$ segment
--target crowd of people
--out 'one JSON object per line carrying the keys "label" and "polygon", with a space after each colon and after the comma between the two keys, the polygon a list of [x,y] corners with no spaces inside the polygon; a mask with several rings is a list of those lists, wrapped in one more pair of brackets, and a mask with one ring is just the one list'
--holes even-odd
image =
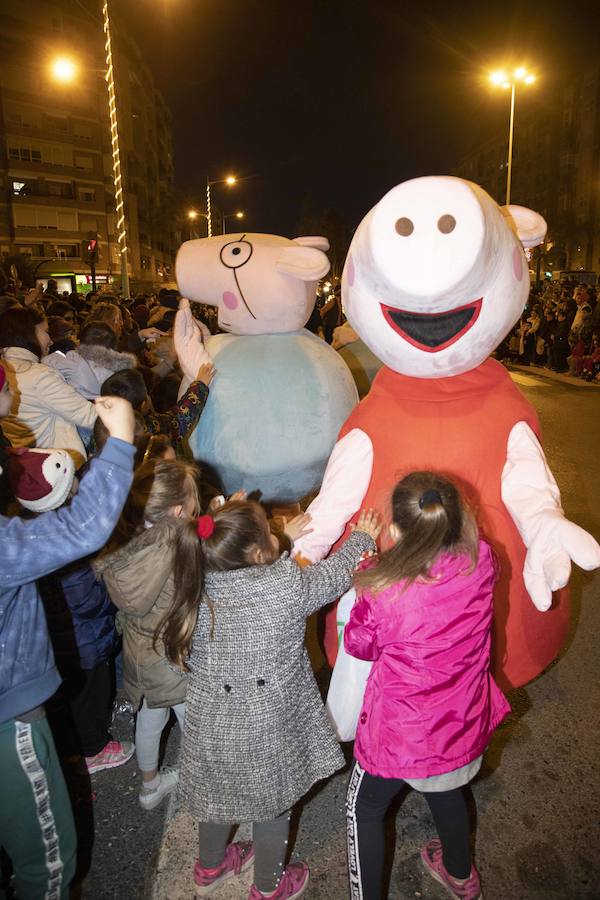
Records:
{"label": "crowd of people", "polygon": [[[0,844],[13,862],[18,898],[66,897],[76,871],[76,834],[63,772],[75,763],[90,775],[126,764],[135,753],[140,774],[138,799],[143,811],[155,808],[176,788],[199,823],[199,854],[193,875],[197,895],[209,894],[225,880],[254,865],[250,900],[290,900],[305,893],[309,875],[305,862],[286,864],[291,809],[315,783],[345,765],[304,649],[305,619],[356,584],[360,594],[346,632],[346,650],[374,664],[359,723],[347,803],[350,897],[380,898],[383,867],[383,816],[405,781],[424,794],[439,834],[421,850],[422,865],[456,897],[469,900],[480,898],[479,876],[472,862],[464,787],[476,774],[487,742],[510,708],[489,673],[492,599],[496,570],[492,549],[478,537],[476,525],[455,486],[429,472],[404,477],[390,499],[392,549],[374,557],[382,525],[376,513],[364,509],[349,540],[325,561],[303,569],[289,556],[295,540],[310,529],[310,517],[301,513],[274,529],[264,508],[241,493],[225,499],[215,476],[190,457],[185,438],[200,422],[215,367],[204,361],[185,393],[173,333],[180,298],[172,290],[126,302],[108,293],[59,297],[51,281],[47,289],[0,296],[0,760]],[[109,727],[117,679],[136,714],[135,741],[115,741]],[[160,767],[160,740],[172,710],[183,733],[179,768]],[[550,363],[562,368],[562,357],[540,317],[536,331],[523,331],[524,353],[536,354],[543,333]],[[434,629],[436,653],[418,686],[414,681],[419,644]],[[568,328],[584,342],[590,322],[580,290]],[[465,723],[457,742],[444,741],[442,721],[450,705]],[[228,843],[232,824],[253,822],[253,842]],[[553,292],[544,299],[543,314],[562,316],[571,307]],[[331,337],[340,318],[336,299],[318,315]],[[411,594],[411,619],[403,618],[399,594]],[[419,747],[426,734],[429,750],[425,761]]]}
{"label": "crowd of people", "polygon": [[539,289],[531,292],[527,307],[518,323],[499,349],[498,356],[524,365],[536,365],[590,381],[600,381],[600,305],[595,287],[569,280],[547,282]]}

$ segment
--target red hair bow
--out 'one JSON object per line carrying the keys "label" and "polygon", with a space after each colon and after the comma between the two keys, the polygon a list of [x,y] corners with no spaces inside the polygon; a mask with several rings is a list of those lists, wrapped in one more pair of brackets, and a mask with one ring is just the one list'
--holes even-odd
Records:
{"label": "red hair bow", "polygon": [[196,532],[200,539],[204,539],[208,538],[213,534],[215,527],[215,522],[212,516],[208,515],[202,515],[197,520]]}

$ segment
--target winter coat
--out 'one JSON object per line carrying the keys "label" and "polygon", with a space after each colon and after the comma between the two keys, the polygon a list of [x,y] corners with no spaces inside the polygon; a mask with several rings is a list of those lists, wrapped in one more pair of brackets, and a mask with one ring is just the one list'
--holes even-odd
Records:
{"label": "winter coat", "polygon": [[172,606],[174,595],[174,551],[175,523],[167,517],[163,521],[145,530],[119,549],[96,560],[94,566],[96,574],[102,577],[112,601],[124,614],[123,641],[124,669],[124,688],[131,703],[137,709],[145,697],[149,708],[166,708],[185,702],[187,674],[171,666],[166,657],[163,644],[159,639],[153,647],[155,630]]}
{"label": "winter coat", "polygon": [[186,720],[179,781],[181,796],[192,814],[202,821],[221,823],[270,820],[292,806],[319,780],[328,777],[345,763],[322,702],[304,644],[306,618],[349,588],[352,572],[362,553],[373,548],[373,540],[363,532],[355,532],[340,551],[321,563],[303,569],[285,553],[275,564],[207,574],[205,591],[214,608],[214,629],[211,637],[211,616],[206,604],[201,604],[190,662],[191,673],[186,704]]}
{"label": "winter coat", "polygon": [[66,383],[57,371],[39,362],[37,356],[24,348],[10,347],[3,350],[3,363],[13,395],[13,402],[10,415],[2,420],[3,431],[13,447],[34,447],[67,449],[73,456],[77,466],[82,465],[86,458],[84,446],[77,432],[77,426],[92,429],[97,416],[94,406]]}
{"label": "winter coat", "polygon": [[388,778],[424,778],[453,771],[480,757],[494,730],[511,709],[490,673],[490,652],[494,586],[498,575],[491,547],[481,539],[477,565],[471,573],[469,556],[442,554],[431,567],[432,582],[397,583],[375,596],[365,591],[353,607],[344,635],[345,650],[351,655],[374,662],[366,687],[353,753],[362,767],[372,775]]}
{"label": "winter coat", "polygon": [[90,563],[78,561],[70,566],[41,580],[38,585],[46,613],[47,624],[59,670],[63,674],[68,670],[79,669],[91,670],[112,656],[117,651],[118,641],[115,624],[115,608],[103,583],[97,580]]}
{"label": "winter coat", "polygon": [[45,513],[32,520],[0,517],[0,724],[40,705],[57,690],[60,680],[48,634],[44,610],[36,584],[37,579],[97,550],[107,541],[115,525],[131,485],[133,474],[134,446],[110,437],[100,455],[92,461],[89,471],[81,482],[79,491],[67,507]]}
{"label": "winter coat", "polygon": [[127,353],[122,353],[97,345],[86,345],[82,344],[77,350],[66,353],[53,353],[43,359],[43,363],[59,372],[65,381],[84,397],[90,400],[100,395],[100,388],[104,381],[115,372],[136,367],[138,361],[134,355]]}

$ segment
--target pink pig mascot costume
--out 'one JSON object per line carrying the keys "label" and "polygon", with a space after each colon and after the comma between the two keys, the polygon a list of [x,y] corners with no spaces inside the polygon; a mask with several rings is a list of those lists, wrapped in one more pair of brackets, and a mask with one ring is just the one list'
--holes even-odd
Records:
{"label": "pink pig mascot costume", "polygon": [[[372,506],[387,514],[393,485],[411,471],[429,469],[448,475],[461,486],[501,563],[501,576],[495,596],[494,675],[504,689],[525,684],[547,668],[563,646],[569,623],[568,583],[572,560],[588,571],[600,565],[600,547],[591,536],[563,516],[559,491],[540,446],[537,414],[513,383],[505,369],[489,355],[518,320],[528,296],[529,280],[523,246],[531,247],[542,241],[547,227],[540,215],[519,206],[501,208],[479,186],[455,177],[423,177],[394,187],[365,217],[352,240],[342,279],[343,305],[351,326],[384,364],[368,394],[346,421],[329,461],[320,493],[310,506],[315,531],[298,542],[296,551],[312,561],[322,557],[347,531],[362,506]],[[332,664],[337,652],[336,616],[333,611],[327,619],[325,643]]]}

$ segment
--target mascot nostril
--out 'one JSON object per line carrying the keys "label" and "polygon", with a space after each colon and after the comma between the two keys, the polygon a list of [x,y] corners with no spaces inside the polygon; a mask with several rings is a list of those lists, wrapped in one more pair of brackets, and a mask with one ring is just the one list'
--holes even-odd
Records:
{"label": "mascot nostril", "polygon": [[410,218],[402,217],[397,220],[395,224],[395,229],[398,234],[402,236],[408,236],[413,233],[414,229],[414,225]]}
{"label": "mascot nostril", "polygon": [[455,229],[456,225],[456,220],[453,216],[449,214],[445,214],[439,218],[437,225],[438,229],[441,233],[446,234],[451,233]]}

